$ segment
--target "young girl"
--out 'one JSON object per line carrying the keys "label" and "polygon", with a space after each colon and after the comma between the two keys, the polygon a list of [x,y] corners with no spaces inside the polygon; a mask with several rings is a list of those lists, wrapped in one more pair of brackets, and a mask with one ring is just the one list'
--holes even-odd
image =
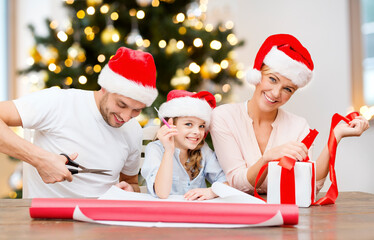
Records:
{"label": "young girl", "polygon": [[[240,103],[222,105],[213,111],[212,116],[211,136],[218,159],[227,176],[228,181],[230,185],[245,192],[252,193],[256,177],[261,167],[270,161],[286,156],[302,161],[307,155],[312,160],[311,153],[301,141],[309,133],[309,125],[305,119],[281,109],[298,89],[306,85],[312,78],[314,67],[309,51],[294,37],[286,34],[277,34],[267,38],[257,53],[254,66],[248,77],[248,81],[256,86],[253,96],[250,100]],[[369,126],[368,121],[359,115],[348,124],[342,123],[333,130],[338,144],[342,138],[349,136],[360,136]],[[321,189],[329,169],[329,152],[326,145],[316,162],[316,168],[317,190]],[[265,180],[266,174],[263,174],[258,184],[258,192],[267,193],[267,185]]]}
{"label": "young girl", "polygon": [[214,97],[211,93],[204,91],[195,94],[184,90],[172,90],[167,97],[167,102],[162,104],[159,110],[159,117],[165,119],[169,123],[162,126],[157,133],[158,140],[148,144],[145,151],[145,158],[141,172],[147,183],[148,192],[152,195],[161,198],[167,198],[171,194],[184,195],[185,199],[190,200],[202,200],[211,199],[217,197],[210,188],[206,188],[205,178],[211,183],[216,182],[226,182],[225,174],[218,163],[215,154],[204,141],[210,122],[210,116],[212,109],[217,105]]}

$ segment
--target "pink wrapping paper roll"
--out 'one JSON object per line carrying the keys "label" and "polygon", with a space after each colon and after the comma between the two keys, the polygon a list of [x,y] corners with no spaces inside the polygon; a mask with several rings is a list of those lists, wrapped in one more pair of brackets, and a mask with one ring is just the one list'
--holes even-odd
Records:
{"label": "pink wrapping paper roll", "polygon": [[298,208],[296,205],[278,204],[250,204],[228,203],[181,202],[175,202],[157,201],[153,202],[147,201],[111,200],[83,199],[70,199],[34,198],[30,208],[30,217],[35,218],[72,219],[75,207],[79,206],[80,210],[88,217],[94,220],[127,221],[158,222],[193,223],[237,224],[258,224],[270,219],[276,215],[279,210],[282,215],[285,225],[296,225],[298,222]]}

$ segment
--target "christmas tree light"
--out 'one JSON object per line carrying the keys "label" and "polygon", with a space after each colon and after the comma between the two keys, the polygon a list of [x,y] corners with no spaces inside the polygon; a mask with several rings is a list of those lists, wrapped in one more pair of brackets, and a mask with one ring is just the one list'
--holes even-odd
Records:
{"label": "christmas tree light", "polygon": [[[165,101],[167,93],[174,88],[192,91],[200,90],[204,86],[208,86],[217,99],[223,102],[230,92],[232,84],[241,82],[240,78],[244,76],[242,66],[235,61],[232,52],[244,43],[234,35],[234,23],[229,20],[214,26],[210,23],[205,23],[208,0],[188,0],[184,1],[164,0],[126,0],[122,1],[104,0],[89,0],[83,1],[65,0],[64,6],[68,11],[70,16],[67,23],[60,23],[53,19],[45,20],[50,33],[46,36],[38,36],[33,26],[29,26],[35,40],[35,44],[30,50],[30,57],[27,61],[29,67],[21,71],[24,75],[34,72],[43,73],[43,86],[47,87],[56,86],[63,88],[77,88],[93,90],[99,89],[97,82],[98,76],[105,65],[118,48],[122,46],[149,52],[154,56],[157,70],[157,87],[159,91],[159,96],[154,103],[156,107]],[[143,112],[147,116],[156,116],[151,107]]]}

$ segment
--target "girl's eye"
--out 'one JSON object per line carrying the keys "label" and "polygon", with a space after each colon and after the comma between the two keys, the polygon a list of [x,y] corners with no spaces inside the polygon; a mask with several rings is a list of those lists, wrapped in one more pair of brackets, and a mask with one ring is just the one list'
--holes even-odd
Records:
{"label": "girl's eye", "polygon": [[188,126],[192,126],[192,123],[187,123],[184,125]]}
{"label": "girl's eye", "polygon": [[198,127],[202,128],[205,128],[205,125],[201,125]]}

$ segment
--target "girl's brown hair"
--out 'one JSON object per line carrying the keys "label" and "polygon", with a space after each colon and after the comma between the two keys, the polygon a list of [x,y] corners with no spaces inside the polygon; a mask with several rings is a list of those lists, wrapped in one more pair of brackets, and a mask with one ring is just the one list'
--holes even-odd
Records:
{"label": "girl's brown hair", "polygon": [[201,149],[204,144],[204,140],[202,140],[197,146],[195,149],[190,150],[190,149],[187,151],[188,155],[189,161],[185,163],[185,168],[190,175],[190,178],[193,179],[199,174],[201,167],[201,162],[202,158]]}

